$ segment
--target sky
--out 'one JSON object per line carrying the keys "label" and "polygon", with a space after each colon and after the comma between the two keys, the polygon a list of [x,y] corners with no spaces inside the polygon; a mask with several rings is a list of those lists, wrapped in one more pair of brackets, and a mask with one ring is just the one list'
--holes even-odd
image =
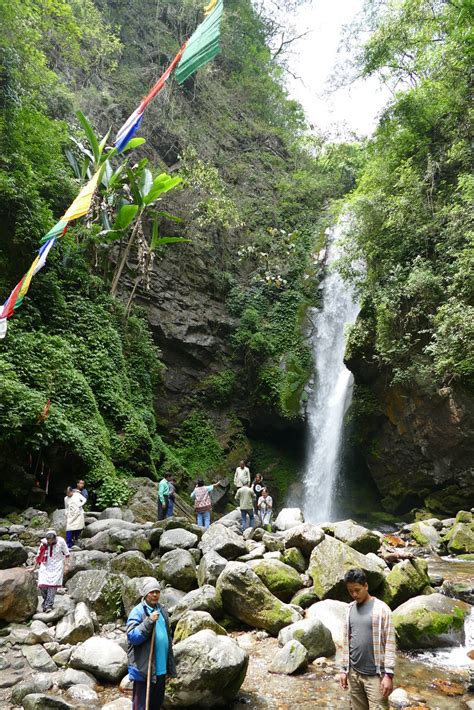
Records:
{"label": "sky", "polygon": [[337,52],[341,39],[344,25],[349,24],[362,8],[364,0],[313,0],[308,6],[302,8],[289,18],[299,34],[308,29],[310,33],[296,42],[289,63],[289,67],[293,73],[298,75],[302,79],[294,79],[288,74],[287,87],[291,97],[299,101],[303,106],[308,117],[310,124],[335,138],[341,133],[355,132],[359,136],[369,135],[375,129],[378,114],[390,98],[389,90],[380,85],[376,78],[358,81],[354,85],[342,88],[332,93],[328,93],[327,81],[334,70],[338,58]]}

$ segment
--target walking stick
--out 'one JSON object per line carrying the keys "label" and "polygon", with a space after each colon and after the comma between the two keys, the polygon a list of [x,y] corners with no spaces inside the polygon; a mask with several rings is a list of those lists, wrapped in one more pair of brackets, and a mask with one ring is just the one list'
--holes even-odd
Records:
{"label": "walking stick", "polygon": [[153,628],[151,639],[150,650],[148,662],[147,684],[146,693],[146,697],[145,710],[149,710],[150,685],[151,683],[151,666],[153,654],[154,642],[156,623]]}

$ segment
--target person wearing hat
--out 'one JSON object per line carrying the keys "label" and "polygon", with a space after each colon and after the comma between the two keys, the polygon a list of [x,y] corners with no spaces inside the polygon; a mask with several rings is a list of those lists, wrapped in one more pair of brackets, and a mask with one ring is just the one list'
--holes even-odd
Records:
{"label": "person wearing hat", "polygon": [[38,576],[38,587],[43,598],[42,608],[43,612],[48,612],[52,610],[57,589],[63,585],[63,576],[68,570],[69,559],[70,553],[65,541],[62,537],[56,535],[55,530],[48,530],[45,537],[41,542],[32,571],[39,569]]}
{"label": "person wearing hat", "polygon": [[142,601],[132,609],[127,620],[128,658],[128,669],[129,677],[133,682],[133,710],[160,710],[164,699],[166,675],[174,677],[176,673],[172,645],[172,638],[168,615],[166,611],[159,603],[161,589],[160,584],[156,579],[149,577],[144,583],[142,590]]}

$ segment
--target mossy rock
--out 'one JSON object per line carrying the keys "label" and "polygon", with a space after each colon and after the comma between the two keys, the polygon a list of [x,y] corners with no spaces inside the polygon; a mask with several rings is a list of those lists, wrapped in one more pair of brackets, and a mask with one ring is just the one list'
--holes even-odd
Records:
{"label": "mossy rock", "polygon": [[404,650],[441,647],[446,646],[456,646],[464,643],[464,620],[470,610],[470,606],[464,602],[452,599],[438,593],[434,593],[427,596],[419,596],[409,600],[397,608],[393,613],[393,621],[397,637],[398,647]]}
{"label": "mossy rock", "polygon": [[438,531],[433,527],[435,526],[429,524],[425,521],[419,521],[414,523],[410,531],[411,537],[416,541],[418,545],[425,547],[430,546],[434,549],[438,549],[441,543],[441,537]]}
{"label": "mossy rock", "polygon": [[474,553],[469,553],[467,554],[461,554],[457,556],[458,559],[468,561],[474,561]]}
{"label": "mossy rock", "polygon": [[456,523],[472,523],[473,521],[473,514],[469,511],[460,510],[457,514],[456,517]]}
{"label": "mossy rock", "polygon": [[299,548],[293,547],[284,551],[282,558],[283,563],[290,566],[300,573],[303,573],[307,570],[308,562]]}
{"label": "mossy rock", "polygon": [[144,557],[143,553],[136,551],[128,551],[114,557],[110,562],[110,567],[113,572],[121,573],[125,574],[128,578],[145,577],[156,577],[156,571],[154,565]]}
{"label": "mossy rock", "polygon": [[447,549],[450,554],[470,554],[474,553],[474,525],[471,523],[457,522],[448,533],[445,538],[447,542]]}
{"label": "mossy rock", "polygon": [[278,560],[261,559],[249,562],[249,565],[269,590],[281,601],[288,602],[303,585],[299,574],[294,568]]}
{"label": "mossy rock", "polygon": [[192,611],[191,610],[183,614],[176,626],[173,639],[174,643],[177,643],[194,634],[203,629],[210,629],[218,635],[227,635],[227,631],[219,624],[218,624],[208,612],[202,611]]}
{"label": "mossy rock", "polygon": [[299,591],[294,595],[290,601],[290,604],[298,606],[304,609],[306,609],[317,602],[320,601],[319,598],[315,592],[313,586],[308,588],[304,588]]}
{"label": "mossy rock", "polygon": [[407,559],[395,565],[385,578],[382,589],[384,590],[379,594],[380,598],[388,604],[391,608],[395,608],[409,599],[423,593],[426,587],[430,585],[427,562],[421,559],[409,560]]}

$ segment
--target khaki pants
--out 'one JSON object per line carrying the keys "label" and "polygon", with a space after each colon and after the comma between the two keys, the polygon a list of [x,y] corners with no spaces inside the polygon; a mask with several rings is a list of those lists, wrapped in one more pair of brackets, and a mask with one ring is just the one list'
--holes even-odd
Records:
{"label": "khaki pants", "polygon": [[350,668],[348,677],[350,696],[350,702],[351,710],[384,710],[389,707],[388,700],[382,697],[380,689],[380,684],[381,680],[379,676],[369,676],[363,675]]}

